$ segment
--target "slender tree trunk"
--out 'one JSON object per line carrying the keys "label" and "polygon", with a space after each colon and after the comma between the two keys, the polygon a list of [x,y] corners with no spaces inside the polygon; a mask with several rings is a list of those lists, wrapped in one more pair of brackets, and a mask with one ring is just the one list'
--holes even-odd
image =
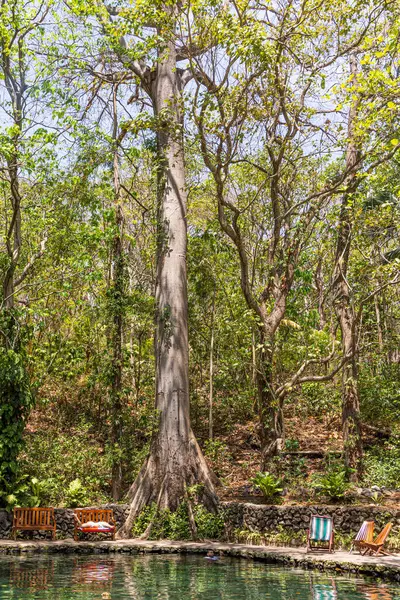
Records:
{"label": "slender tree trunk", "polygon": [[256,346],[256,337],[254,329],[252,331],[252,379],[253,385],[257,385],[257,367]]}
{"label": "slender tree trunk", "polygon": [[283,409],[281,403],[275,398],[273,376],[273,356],[272,352],[273,340],[270,340],[268,344],[265,344],[265,333],[263,328],[260,332],[260,348],[258,355],[256,378],[258,396],[257,409],[258,417],[259,437],[261,444],[261,470],[265,470],[269,460],[278,454],[282,449],[284,441],[284,426]]}
{"label": "slender tree trunk", "polygon": [[[120,498],[122,479],[122,461],[120,453],[120,445],[122,437],[123,422],[122,407],[122,390],[123,356],[122,347],[124,303],[124,274],[123,237],[123,215],[121,203],[118,158],[118,148],[116,147],[114,153],[113,173],[114,185],[115,231],[112,247],[112,261],[111,276],[112,296],[111,300],[112,320],[112,334],[111,338],[112,352],[111,410],[111,440],[113,457],[112,472],[112,497],[116,502]],[[114,90],[114,140],[116,140],[118,127],[116,109],[116,90]]]}
{"label": "slender tree trunk", "polygon": [[[347,186],[347,192],[343,195],[339,219],[338,234],[333,281],[333,288],[336,314],[341,328],[343,355],[349,357],[349,361],[343,370],[342,383],[342,425],[344,449],[345,465],[353,470],[352,479],[356,480],[362,469],[362,450],[361,425],[358,384],[357,345],[357,329],[356,318],[351,296],[351,290],[347,278],[352,238],[353,217],[350,203],[357,186],[355,171],[349,175]],[[348,124],[348,136],[349,140],[346,157],[346,166],[348,170],[355,169],[358,159],[358,150],[355,137],[355,123],[357,112],[357,103],[354,103],[350,110]],[[355,77],[357,73],[356,56],[352,55],[350,64],[351,72]]]}
{"label": "slender tree trunk", "polygon": [[150,453],[130,491],[131,509],[125,524],[118,533],[118,537],[128,537],[135,517],[145,505],[156,502],[160,508],[175,510],[184,496],[186,487],[196,484],[202,484],[202,502],[211,510],[215,510],[217,502],[213,484],[216,480],[210,471],[191,429],[189,405],[187,285],[186,259],[187,241],[187,193],[185,187],[185,176],[181,105],[182,99],[181,78],[177,68],[174,43],[170,41],[160,56],[152,86],[151,94],[158,126],[157,135],[159,158],[158,197],[158,242],[156,296],[156,338],[155,343],[156,365],[156,406],[159,416],[158,430],[152,441]]}
{"label": "slender tree trunk", "polygon": [[123,362],[122,341],[123,319],[123,309],[122,305],[124,294],[124,261],[122,243],[122,236],[123,218],[121,206],[118,204],[116,208],[116,233],[113,242],[113,294],[112,301],[114,305],[113,310],[112,359],[112,370],[111,393],[112,404],[111,409],[111,441],[113,452],[112,479],[112,496],[115,501],[119,500],[121,491],[122,475],[122,463],[120,453],[120,445],[123,433],[122,397],[122,380]]}
{"label": "slender tree trunk", "polygon": [[374,298],[375,309],[377,324],[377,331],[379,350],[382,351],[383,349],[383,335],[381,323],[381,315],[379,303],[378,295],[375,295]]}
{"label": "slender tree trunk", "polygon": [[215,312],[215,304],[216,286],[214,286],[212,305],[211,326],[210,348],[209,375],[210,379],[209,386],[209,439],[212,440],[213,438],[213,386],[214,364],[214,334]]}
{"label": "slender tree trunk", "polygon": [[318,297],[319,326],[322,331],[326,325],[326,318],[324,306],[324,285],[322,267],[322,256],[319,257],[317,266],[315,274],[315,283],[317,291]]}
{"label": "slender tree trunk", "polygon": [[7,167],[9,179],[11,206],[12,207],[11,218],[8,228],[6,239],[6,246],[8,257],[8,266],[5,272],[3,283],[3,307],[7,309],[13,309],[15,302],[14,296],[15,290],[14,280],[22,243],[21,232],[21,197],[19,188],[18,159],[17,149],[18,143],[18,138],[15,142],[16,153],[7,161]]}

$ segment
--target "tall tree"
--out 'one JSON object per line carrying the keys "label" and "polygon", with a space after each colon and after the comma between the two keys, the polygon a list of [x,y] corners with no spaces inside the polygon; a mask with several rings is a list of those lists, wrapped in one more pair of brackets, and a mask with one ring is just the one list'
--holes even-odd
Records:
{"label": "tall tree", "polygon": [[[183,129],[183,90],[192,77],[191,70],[179,68],[178,63],[193,54],[203,53],[204,46],[199,45],[200,37],[193,41],[193,13],[181,4],[158,2],[114,8],[93,3],[88,11],[99,19],[105,40],[114,53],[114,64],[105,66],[104,54],[96,58],[91,70],[104,81],[116,81],[135,80],[150,102],[154,117],[144,117],[147,126],[155,131],[157,142],[157,172],[158,236],[156,290],[156,332],[155,343],[156,365],[156,408],[159,414],[159,424],[151,445],[151,451],[129,493],[131,508],[128,519],[118,534],[122,537],[129,536],[134,517],[145,505],[155,501],[159,507],[176,508],[185,494],[186,487],[195,483],[202,484],[202,499],[211,510],[217,505],[212,476],[194,436],[190,425],[186,251],[187,247],[187,194],[185,180]],[[127,122],[125,128],[126,133],[135,128],[135,123]],[[71,5],[77,13],[81,13],[81,5],[77,2]],[[103,66],[98,69],[99,60]]]}
{"label": "tall tree", "polygon": [[123,390],[123,335],[125,306],[126,302],[125,285],[125,259],[123,245],[123,229],[124,223],[119,165],[117,95],[118,87],[113,85],[112,94],[112,100],[113,128],[112,132],[113,146],[113,157],[114,225],[114,234],[112,238],[111,259],[111,284],[109,292],[109,303],[112,323],[110,341],[112,355],[111,368],[111,435],[112,459],[112,495],[114,500],[119,500],[121,492],[122,478],[122,463],[120,453],[120,448],[122,440],[123,424],[122,398]]}

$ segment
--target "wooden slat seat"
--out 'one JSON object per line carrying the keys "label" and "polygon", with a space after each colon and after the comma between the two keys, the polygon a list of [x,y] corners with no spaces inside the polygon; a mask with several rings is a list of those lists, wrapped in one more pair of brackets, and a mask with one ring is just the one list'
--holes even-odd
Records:
{"label": "wooden slat seat", "polygon": [[17,530],[26,531],[34,531],[36,530],[51,531],[53,540],[55,539],[56,531],[56,524],[54,512],[54,508],[14,508],[13,515],[12,537],[16,540]]}
{"label": "wooden slat seat", "polygon": [[350,552],[352,552],[354,548],[361,550],[361,542],[373,542],[374,526],[374,521],[364,521],[361,526],[356,536],[353,540]]}
{"label": "wooden slat seat", "polygon": [[[115,534],[116,524],[113,513],[113,510],[109,509],[98,509],[92,508],[90,509],[75,509],[74,514],[74,540],[78,542],[78,536],[79,532],[84,533],[111,533],[113,541],[115,538]],[[109,527],[86,526],[84,525],[90,522],[97,523],[103,522],[108,523]]]}
{"label": "wooden slat seat", "polygon": [[387,523],[377,537],[372,541],[360,541],[361,554],[365,555],[366,554],[376,555],[381,554],[389,554],[383,550],[384,545],[394,523]]}

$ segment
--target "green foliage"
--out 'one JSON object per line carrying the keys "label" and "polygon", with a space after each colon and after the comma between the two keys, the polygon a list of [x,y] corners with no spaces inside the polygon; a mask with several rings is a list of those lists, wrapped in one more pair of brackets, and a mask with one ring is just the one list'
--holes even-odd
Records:
{"label": "green foliage", "polygon": [[[287,414],[337,419],[341,410],[340,372],[331,382],[288,385],[296,371],[302,377],[324,375],[340,363],[341,341],[331,283],[339,207],[336,199],[344,173],[348,107],[357,101],[355,130],[363,159],[363,177],[354,176],[360,189],[349,201],[351,241],[346,273],[355,314],[360,314],[360,402],[363,421],[400,428],[399,351],[399,287],[392,285],[398,270],[399,193],[398,126],[398,72],[390,66],[399,54],[398,16],[391,8],[371,18],[374,3],[324,3],[300,17],[297,3],[277,11],[267,29],[252,6],[243,2],[237,11],[224,10],[222,2],[205,1],[193,7],[191,34],[209,49],[211,40],[229,57],[206,94],[184,94],[177,102],[185,128],[172,127],[174,136],[183,131],[186,171],[181,173],[188,193],[188,291],[192,430],[202,439],[207,437],[209,407],[211,336],[213,343],[213,418],[215,441],[205,443],[205,452],[219,475],[236,466],[227,444],[217,439],[242,425],[261,417],[264,407],[254,408],[258,354],[265,344],[259,337],[261,315],[268,319],[283,306],[285,313],[268,345],[273,351],[270,387]],[[121,462],[124,490],[133,481],[155,429],[153,327],[157,232],[166,231],[170,223],[156,224],[160,206],[156,187],[163,166],[157,156],[157,134],[177,119],[171,104],[154,119],[146,103],[141,107],[141,78],[133,81],[130,66],[145,63],[154,77],[176,32],[187,27],[185,10],[177,2],[176,22],[149,1],[134,3],[115,20],[106,19],[106,8],[100,2],[42,3],[11,1],[3,3],[0,43],[5,59],[0,66],[0,155],[4,176],[0,177],[1,212],[0,280],[11,266],[15,255],[16,304],[25,307],[12,326],[0,316],[0,503],[33,502],[40,497],[50,504],[93,503],[109,499],[111,465]],[[365,483],[400,487],[399,448],[391,444],[366,453]],[[110,138],[110,112],[114,91],[123,220],[120,286],[111,286],[117,264],[111,256],[116,233],[115,196],[110,170],[116,143]],[[21,202],[21,249],[7,238],[13,211],[10,165],[18,165],[17,181]],[[303,459],[273,464],[286,483],[303,482],[308,471]],[[317,483],[332,499],[344,498],[342,474],[329,473]],[[268,473],[257,475],[255,483],[269,500],[276,500],[283,484]],[[121,362],[112,363],[112,322],[123,316]],[[17,116],[10,81],[21,81],[22,113]],[[357,54],[358,77],[347,77],[348,49]],[[162,315],[166,337],[176,333],[168,305]],[[168,527],[171,535],[188,533],[178,513]],[[22,434],[33,403],[32,389],[40,400],[27,428],[25,453]],[[293,57],[306,68],[297,84],[291,76]],[[112,396],[108,391],[122,367],[121,389]],[[100,51],[107,77],[91,68]],[[326,79],[327,60],[338,74],[331,86]],[[249,452],[258,452],[256,435],[243,441]],[[129,33],[129,62],[119,40]],[[285,106],[284,125],[276,117],[276,105]],[[299,442],[288,438],[285,449],[296,450]],[[122,439],[110,441],[113,423]],[[156,21],[157,27],[143,35],[143,26]],[[225,199],[217,216],[217,192]],[[311,134],[319,118],[319,140]],[[288,40],[283,61],[280,39]],[[324,106],[336,116],[325,120]],[[202,122],[203,144],[196,126]],[[320,362],[336,348],[332,360]],[[112,405],[123,405],[113,417]],[[29,344],[20,337],[29,330]]]}
{"label": "green foliage", "polygon": [[[2,338],[0,348],[0,494],[1,502],[8,505],[19,501],[19,496],[25,492],[20,488],[24,486],[19,467],[18,456],[23,446],[23,433],[26,421],[33,403],[28,374],[25,362],[21,327],[16,311],[3,311],[0,321],[0,327]],[[11,500],[6,498],[13,496]]]}
{"label": "green foliage", "polygon": [[43,484],[35,477],[30,478],[27,474],[17,474],[16,475],[11,482],[3,478],[1,480],[0,496],[2,505],[7,510],[12,510],[15,506],[36,507],[42,505],[43,491]]}
{"label": "green foliage", "polygon": [[219,540],[223,537],[224,529],[224,515],[222,510],[215,514],[210,512],[201,504],[196,504],[193,509],[198,535],[202,539],[214,539]]}
{"label": "green foliage", "polygon": [[278,526],[276,530],[265,532],[251,531],[246,528],[242,529],[235,529],[233,532],[231,541],[238,543],[242,543],[250,545],[264,545],[287,546],[304,546],[306,542],[306,531],[296,531],[288,527]]}
{"label": "green foliage", "polygon": [[294,451],[298,450],[300,445],[298,440],[289,438],[285,440],[285,449],[288,451]]}
{"label": "green foliage", "polygon": [[305,413],[309,415],[317,416],[337,413],[340,408],[341,397],[340,390],[337,386],[333,386],[328,384],[306,383],[301,387],[301,405]]}
{"label": "green foliage", "polygon": [[32,405],[32,398],[30,390],[28,377],[21,354],[9,348],[0,347],[0,457],[2,473],[15,473],[17,469],[17,457],[22,445],[22,435],[29,409]]}
{"label": "green foliage", "polygon": [[225,463],[231,461],[232,457],[229,451],[228,447],[226,443],[216,439],[211,440],[206,440],[204,444],[204,452],[205,456],[209,458],[212,463],[213,469],[217,475],[222,475],[223,473]]}
{"label": "green foliage", "polygon": [[281,481],[277,477],[272,474],[268,472],[258,472],[255,477],[250,480],[254,487],[258,488],[262,493],[264,497],[267,501],[276,501],[278,496],[283,490]]}
{"label": "green foliage", "polygon": [[65,502],[66,506],[72,508],[85,506],[89,500],[88,490],[84,488],[79,478],[77,478],[70,483],[65,493]]}
{"label": "green foliage", "polygon": [[[135,521],[132,531],[133,537],[138,537],[145,531],[151,521],[153,523],[151,528],[150,539],[164,539],[183,540],[192,538],[189,522],[187,502],[184,501],[179,504],[177,511],[173,512],[167,509],[158,511],[155,504],[145,507]],[[193,504],[192,507],[198,535],[199,539],[221,539],[224,531],[224,519],[222,511],[215,514],[209,512],[200,504]]]}
{"label": "green foliage", "polygon": [[346,492],[350,489],[350,485],[347,480],[347,474],[345,470],[341,470],[333,469],[334,470],[329,470],[324,474],[319,474],[314,477],[313,484],[318,494],[325,496],[334,501],[337,501],[343,498]]}
{"label": "green foliage", "polygon": [[369,422],[376,424],[377,423],[392,425],[394,418],[397,422],[400,418],[400,393],[398,384],[400,377],[400,364],[386,364],[381,362],[377,356],[379,361],[377,366],[372,369],[367,365],[362,368],[360,374],[360,399],[363,418]]}
{"label": "green foliage", "polygon": [[400,489],[400,443],[388,443],[370,450],[366,451],[364,459],[364,471],[363,484],[369,487],[373,485],[384,486],[390,489]]}
{"label": "green foliage", "polygon": [[22,463],[23,470],[31,474],[41,481],[43,502],[57,506],[63,505],[69,506],[71,502],[79,504],[106,502],[108,498],[109,481],[110,473],[107,463],[107,457],[89,431],[87,426],[81,426],[74,429],[73,434],[49,434],[49,431],[38,432],[28,437]]}

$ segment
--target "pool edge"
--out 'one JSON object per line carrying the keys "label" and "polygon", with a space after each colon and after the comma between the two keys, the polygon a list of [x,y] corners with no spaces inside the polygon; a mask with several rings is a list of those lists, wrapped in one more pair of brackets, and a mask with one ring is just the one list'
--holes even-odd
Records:
{"label": "pool edge", "polygon": [[377,577],[393,581],[400,582],[400,556],[368,557],[340,551],[333,554],[323,553],[306,553],[304,549],[300,548],[252,546],[207,541],[199,542],[179,542],[167,540],[151,541],[136,540],[75,542],[71,540],[43,541],[22,541],[0,540],[0,555],[49,554],[95,554],[114,553],[135,554],[156,553],[163,554],[167,553],[180,554],[204,554],[209,550],[216,552],[223,552],[228,556],[284,565],[290,567],[323,571],[333,571],[337,573],[350,573],[370,577]]}

